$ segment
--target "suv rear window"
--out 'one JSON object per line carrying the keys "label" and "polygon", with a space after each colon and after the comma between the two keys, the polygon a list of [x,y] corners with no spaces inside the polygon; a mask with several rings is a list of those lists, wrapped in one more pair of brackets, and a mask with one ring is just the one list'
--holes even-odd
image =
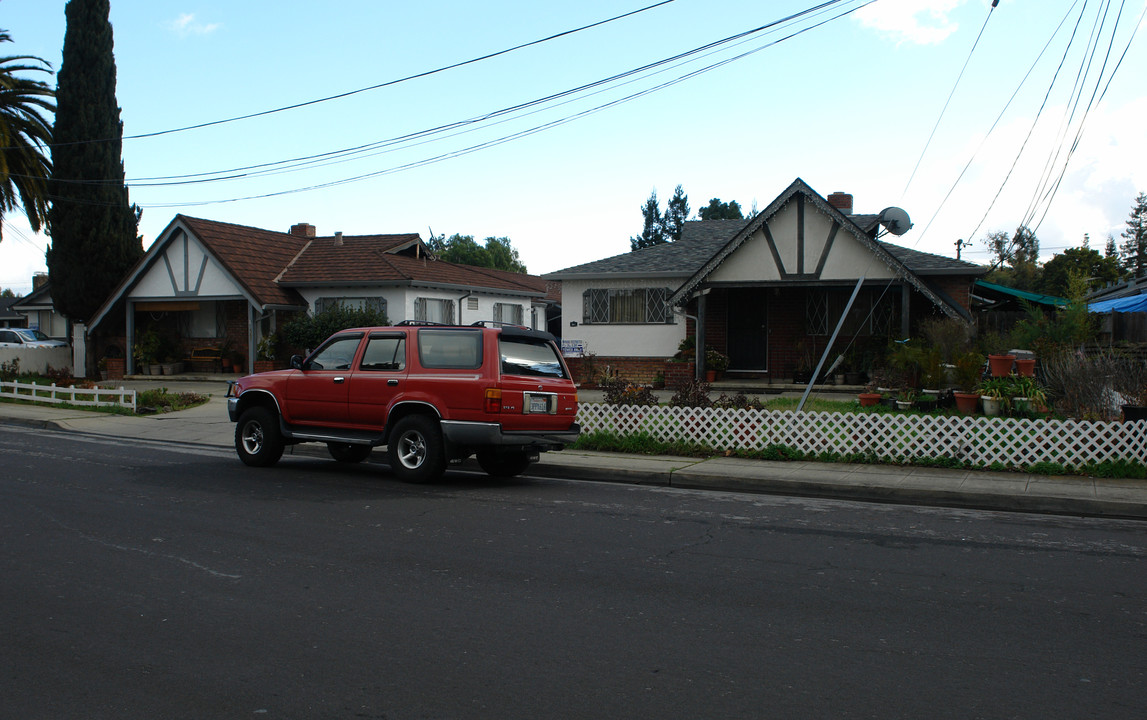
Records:
{"label": "suv rear window", "polygon": [[500,348],[503,374],[525,376],[538,376],[558,378],[567,378],[566,374],[554,345],[543,340],[518,337],[507,337],[503,335],[500,339]]}
{"label": "suv rear window", "polygon": [[421,329],[418,334],[418,346],[421,365],[426,368],[449,369],[478,369],[482,363],[482,334],[480,330],[435,330]]}

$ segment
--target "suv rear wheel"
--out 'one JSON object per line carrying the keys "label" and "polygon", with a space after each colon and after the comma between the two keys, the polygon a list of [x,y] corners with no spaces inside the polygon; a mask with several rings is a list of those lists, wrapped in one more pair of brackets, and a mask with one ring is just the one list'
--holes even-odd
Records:
{"label": "suv rear wheel", "polygon": [[393,472],[401,481],[417,483],[425,482],[439,478],[444,474],[446,465],[443,439],[436,421],[423,415],[412,415],[399,420],[389,438],[387,448],[389,463]]}
{"label": "suv rear wheel", "polygon": [[253,407],[244,411],[240,417],[235,429],[235,445],[238,456],[248,466],[265,467],[273,465],[281,458],[284,448],[277,417],[272,411],[263,407]]}

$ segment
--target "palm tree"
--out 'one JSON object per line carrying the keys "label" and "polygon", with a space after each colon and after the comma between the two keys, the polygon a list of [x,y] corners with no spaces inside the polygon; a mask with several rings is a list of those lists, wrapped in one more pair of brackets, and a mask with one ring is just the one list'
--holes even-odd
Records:
{"label": "palm tree", "polygon": [[[3,216],[17,207],[22,207],[33,230],[38,231],[46,221],[48,205],[47,182],[51,172],[51,163],[47,150],[52,138],[52,125],[40,111],[54,112],[54,90],[44,82],[16,75],[25,72],[41,72],[51,74],[50,64],[33,56],[0,56],[0,238],[2,234]],[[0,43],[12,41],[7,31],[0,29]]]}

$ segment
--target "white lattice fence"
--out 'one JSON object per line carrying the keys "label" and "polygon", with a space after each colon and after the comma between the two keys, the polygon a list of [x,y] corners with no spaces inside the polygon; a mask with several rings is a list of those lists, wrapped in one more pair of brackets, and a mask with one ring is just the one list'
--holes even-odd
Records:
{"label": "white lattice fence", "polygon": [[735,409],[625,406],[590,403],[580,405],[579,418],[584,433],[606,431],[620,435],[645,433],[662,442],[682,441],[703,444],[718,450],[731,449],[760,450],[773,445],[782,445],[810,453],[863,453],[888,458],[951,457],[979,466],[995,463],[1023,467],[1040,461],[1057,462],[1070,467],[1115,460],[1147,462],[1147,421],[1125,423],[987,418],[983,416],[944,416],[879,413],[829,413]]}

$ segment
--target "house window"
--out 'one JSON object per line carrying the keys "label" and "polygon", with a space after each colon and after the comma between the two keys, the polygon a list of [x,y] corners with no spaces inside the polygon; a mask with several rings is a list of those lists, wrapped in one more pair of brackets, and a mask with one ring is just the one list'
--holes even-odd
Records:
{"label": "house window", "polygon": [[319,314],[334,307],[339,307],[352,310],[368,310],[385,314],[387,305],[385,298],[379,297],[320,297],[315,302],[315,313]]}
{"label": "house window", "polygon": [[521,305],[505,303],[494,303],[494,309],[493,320],[496,322],[520,325],[523,323],[523,310]]}
{"label": "house window", "polygon": [[807,335],[828,335],[828,296],[826,292],[810,289],[806,295],[806,319]]}
{"label": "house window", "polygon": [[450,324],[454,324],[454,304],[452,300],[445,299],[425,298],[415,298],[414,308],[415,312],[414,320]]}
{"label": "house window", "polygon": [[673,316],[666,302],[669,295],[669,288],[638,288],[634,289],[587,289],[583,295],[583,324],[643,324],[672,323]]}
{"label": "house window", "polygon": [[[895,300],[890,294],[864,288],[854,302],[841,328],[841,334],[850,337],[889,334],[897,314]],[[837,326],[852,291],[840,289],[820,290],[810,289],[806,297],[806,317],[807,335],[827,335]]]}

